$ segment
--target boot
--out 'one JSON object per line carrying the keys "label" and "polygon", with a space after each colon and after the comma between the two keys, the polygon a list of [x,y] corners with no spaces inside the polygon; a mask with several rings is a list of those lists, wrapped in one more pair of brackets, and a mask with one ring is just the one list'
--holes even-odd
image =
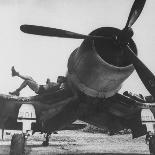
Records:
{"label": "boot", "polygon": [[17,90],[16,90],[12,92],[9,92],[10,95],[19,96],[20,94],[21,93]]}
{"label": "boot", "polygon": [[11,69],[12,73],[12,76],[18,76],[19,74],[20,73],[16,71],[14,67],[14,65]]}

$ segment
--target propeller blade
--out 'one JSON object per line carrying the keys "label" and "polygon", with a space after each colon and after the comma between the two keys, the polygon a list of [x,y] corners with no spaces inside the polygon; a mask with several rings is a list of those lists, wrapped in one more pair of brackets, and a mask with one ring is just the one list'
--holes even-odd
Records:
{"label": "propeller blade", "polygon": [[46,27],[42,26],[30,25],[21,25],[20,28],[21,31],[25,33],[38,35],[47,36],[57,37],[68,38],[78,39],[82,39],[91,38],[89,39],[102,38],[111,39],[110,37],[98,36],[85,35],[72,32],[60,29]]}
{"label": "propeller blade", "polygon": [[88,37],[88,36],[80,34],[79,34],[72,32],[64,30],[53,28],[45,27],[41,26],[29,25],[21,25],[20,28],[21,31],[25,33],[33,34],[38,35],[48,36],[59,37],[71,38],[80,39],[84,39]]}
{"label": "propeller blade", "polygon": [[136,70],[138,75],[139,75],[140,78],[146,88],[155,99],[155,77],[154,75],[144,64],[134,53],[128,45],[125,47],[128,48],[129,52],[128,53]]}
{"label": "propeller blade", "polygon": [[135,0],[133,4],[128,18],[125,28],[130,27],[133,25],[138,18],[142,11],[145,3],[147,1],[145,0]]}

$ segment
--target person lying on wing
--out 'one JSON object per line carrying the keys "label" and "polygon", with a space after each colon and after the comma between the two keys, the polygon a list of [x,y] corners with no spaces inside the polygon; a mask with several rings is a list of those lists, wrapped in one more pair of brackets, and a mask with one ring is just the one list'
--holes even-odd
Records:
{"label": "person lying on wing", "polygon": [[51,82],[49,78],[47,78],[46,83],[45,85],[40,85],[30,76],[21,75],[20,73],[15,70],[14,65],[11,69],[13,78],[15,76],[16,76],[24,80],[22,84],[21,84],[19,88],[18,88],[14,91],[13,92],[9,92],[10,96],[11,95],[19,96],[20,95],[20,91],[27,86],[29,86],[29,88],[33,90],[36,94],[40,95],[52,89],[53,90],[58,90],[60,88],[61,84],[65,82],[66,78],[63,76],[58,76],[57,81],[57,83]]}

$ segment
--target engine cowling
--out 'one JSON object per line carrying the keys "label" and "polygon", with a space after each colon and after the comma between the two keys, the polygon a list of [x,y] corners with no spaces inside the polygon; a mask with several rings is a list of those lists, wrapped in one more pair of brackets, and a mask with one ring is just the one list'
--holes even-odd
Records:
{"label": "engine cowling", "polygon": [[[69,80],[73,84],[81,91],[88,95],[93,97],[97,97],[106,98],[112,96],[119,91],[124,80],[129,77],[134,70],[134,68],[128,56],[127,57],[127,52],[121,48],[118,44],[118,43],[113,40],[103,38],[105,39],[85,39],[79,48],[76,49],[71,55],[68,61],[68,72],[67,76]],[[98,36],[118,36],[121,30],[114,28],[108,27],[105,27],[97,29],[91,33],[90,34]],[[137,49],[135,44],[133,40],[131,39],[130,38],[129,45],[130,47],[137,56]]]}

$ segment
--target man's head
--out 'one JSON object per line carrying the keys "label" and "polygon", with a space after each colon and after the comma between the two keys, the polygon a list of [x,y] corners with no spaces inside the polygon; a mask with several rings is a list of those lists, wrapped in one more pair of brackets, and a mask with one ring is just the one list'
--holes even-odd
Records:
{"label": "man's head", "polygon": [[50,84],[51,82],[49,78],[47,78],[46,83],[46,84]]}
{"label": "man's head", "polygon": [[66,77],[62,76],[58,76],[57,80],[57,84],[58,82],[60,84],[65,82],[66,81]]}

